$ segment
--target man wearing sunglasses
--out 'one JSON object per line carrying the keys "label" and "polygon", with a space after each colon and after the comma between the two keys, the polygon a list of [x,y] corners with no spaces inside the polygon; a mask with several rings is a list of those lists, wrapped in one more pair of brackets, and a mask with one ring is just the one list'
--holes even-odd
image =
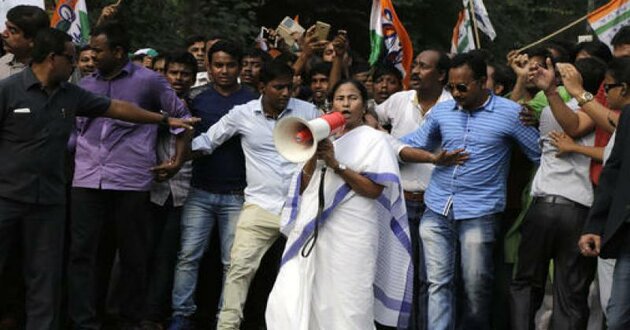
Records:
{"label": "man wearing sunglasses", "polygon": [[492,94],[484,88],[486,81],[486,65],[482,57],[471,54],[460,54],[452,59],[446,86],[455,99],[437,104],[426,117],[422,126],[401,139],[403,143],[426,150],[442,149],[447,151],[465,149],[469,156],[468,161],[462,165],[435,167],[425,195],[426,210],[420,223],[420,235],[423,246],[429,290],[427,329],[447,329],[455,327],[456,284],[455,279],[456,269],[460,268],[464,294],[462,326],[473,329],[489,329],[491,300],[494,279],[493,250],[498,231],[499,213],[504,212],[506,184],[512,141],[517,143],[531,161],[538,163],[540,156],[540,148],[538,144],[538,132],[535,128],[522,125],[519,121],[520,104]]}

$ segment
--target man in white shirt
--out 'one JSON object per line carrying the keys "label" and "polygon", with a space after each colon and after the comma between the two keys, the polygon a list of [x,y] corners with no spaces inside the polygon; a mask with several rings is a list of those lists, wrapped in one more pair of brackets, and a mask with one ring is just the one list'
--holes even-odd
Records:
{"label": "man in white shirt", "polygon": [[[418,54],[413,63],[411,71],[410,84],[411,89],[393,94],[385,101],[375,107],[381,125],[391,125],[391,135],[397,139],[416,130],[423,122],[426,115],[435,104],[452,99],[451,94],[445,90],[444,86],[448,80],[448,72],[450,65],[450,60],[446,53],[437,49],[426,49]],[[414,253],[413,257],[416,271],[414,290],[414,310],[419,318],[414,317],[412,312],[412,323],[422,324],[426,313],[417,307],[426,306],[426,290],[424,270],[424,263],[422,259],[422,246],[419,242],[419,227],[420,219],[424,211],[424,192],[428,185],[434,165],[429,163],[409,163],[400,165],[401,178],[405,196],[409,225],[411,229],[412,248]]]}
{"label": "man in white shirt", "polygon": [[291,179],[297,169],[297,164],[289,162],[278,153],[273,142],[272,132],[279,119],[294,116],[309,120],[318,117],[318,112],[313,104],[290,98],[293,81],[293,70],[287,65],[278,61],[272,61],[264,65],[261,74],[261,98],[236,107],[232,110],[206,132],[193,140],[192,146],[193,150],[209,154],[232,136],[239,135],[246,161],[246,176],[245,203],[238,222],[231,254],[231,264],[225,279],[224,290],[224,302],[218,319],[218,329],[239,329],[243,314],[243,309],[250,284],[260,264],[261,258],[280,235],[280,214],[286,200]]}

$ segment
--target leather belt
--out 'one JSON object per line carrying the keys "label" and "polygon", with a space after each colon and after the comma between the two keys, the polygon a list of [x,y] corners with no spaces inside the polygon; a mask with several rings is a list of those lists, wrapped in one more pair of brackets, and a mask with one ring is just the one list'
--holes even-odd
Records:
{"label": "leather belt", "polygon": [[534,197],[533,202],[536,203],[542,203],[556,205],[568,205],[576,207],[587,208],[589,208],[588,207],[579,203],[570,200],[561,196],[553,195],[549,195],[551,196],[546,196]]}
{"label": "leather belt", "polygon": [[413,192],[409,191],[404,191],[404,196],[405,200],[406,200],[424,203],[424,191],[417,191]]}

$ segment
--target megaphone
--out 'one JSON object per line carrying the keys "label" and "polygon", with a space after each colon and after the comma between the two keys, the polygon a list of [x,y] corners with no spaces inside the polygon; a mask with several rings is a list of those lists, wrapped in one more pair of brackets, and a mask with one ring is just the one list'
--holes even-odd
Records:
{"label": "megaphone", "polygon": [[273,132],[273,137],[276,148],[281,155],[288,160],[296,163],[305,161],[311,158],[317,149],[318,142],[342,130],[345,125],[345,119],[340,112],[333,112],[312,120],[308,121],[298,117],[286,117],[279,121]]}

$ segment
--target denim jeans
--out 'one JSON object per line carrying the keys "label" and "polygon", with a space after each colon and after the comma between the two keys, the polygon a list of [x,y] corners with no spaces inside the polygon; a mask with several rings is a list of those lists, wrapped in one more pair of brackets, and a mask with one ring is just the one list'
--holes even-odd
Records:
{"label": "denim jeans", "polygon": [[[490,310],[494,278],[493,249],[498,230],[497,214],[493,214],[471,219],[459,220],[454,220],[452,209],[446,217],[427,208],[420,223],[420,235],[423,246],[428,286],[428,298],[427,329],[455,329],[455,306],[463,306],[461,324],[464,329],[490,329]],[[461,267],[462,286],[464,291],[464,301],[458,304],[456,300],[456,272]]]}
{"label": "denim jeans", "polygon": [[181,229],[181,247],[178,255],[173,288],[172,299],[173,315],[191,316],[195,312],[196,308],[193,298],[196,286],[200,261],[208,245],[210,236],[214,226],[218,225],[221,242],[221,258],[224,276],[230,264],[230,254],[237,222],[244,200],[243,195],[233,194],[216,194],[193,188],[190,192],[182,212]]}
{"label": "denim jeans", "polygon": [[[612,284],[612,291],[607,308],[607,321],[608,329],[613,330],[630,329],[630,245],[626,240],[617,257],[614,269]],[[629,237],[630,225],[625,225],[621,229],[627,232],[618,234]]]}

